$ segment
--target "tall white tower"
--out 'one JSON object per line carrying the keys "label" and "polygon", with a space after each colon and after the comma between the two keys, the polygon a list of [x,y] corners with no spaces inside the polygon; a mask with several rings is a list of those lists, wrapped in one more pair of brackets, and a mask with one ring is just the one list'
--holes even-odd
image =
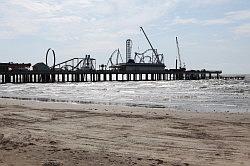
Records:
{"label": "tall white tower", "polygon": [[131,59],[132,49],[132,40],[131,39],[127,39],[126,42],[126,62],[130,61],[128,60]]}

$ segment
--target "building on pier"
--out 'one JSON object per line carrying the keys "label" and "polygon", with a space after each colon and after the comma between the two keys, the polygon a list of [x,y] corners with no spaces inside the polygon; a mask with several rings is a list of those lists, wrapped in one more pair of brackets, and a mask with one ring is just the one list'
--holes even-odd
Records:
{"label": "building on pier", "polygon": [[33,71],[49,71],[50,70],[49,65],[48,67],[45,63],[41,62],[39,63],[38,63],[34,65],[33,66]]}
{"label": "building on pier", "polygon": [[163,71],[165,69],[165,65],[163,64],[146,63],[119,63],[121,64],[111,66],[110,68],[114,70],[125,71],[129,71],[127,72],[132,71]]}
{"label": "building on pier", "polygon": [[28,69],[32,66],[31,65],[30,63],[16,63],[10,62],[8,63],[0,63],[0,72],[16,71],[17,71],[30,70]]}

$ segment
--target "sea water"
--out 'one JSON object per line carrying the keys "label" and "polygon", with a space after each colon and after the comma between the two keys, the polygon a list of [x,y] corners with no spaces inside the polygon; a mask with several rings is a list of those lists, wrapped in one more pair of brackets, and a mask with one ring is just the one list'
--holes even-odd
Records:
{"label": "sea water", "polygon": [[71,83],[57,83],[37,84],[39,83],[31,84],[4,84],[0,85],[0,97],[5,98],[11,98],[23,100],[34,100],[50,102],[60,102],[85,103],[96,103],[116,105],[122,105],[143,107],[164,108],[172,108],[180,110],[203,111],[235,112],[250,112],[250,75],[247,75],[245,80],[189,80],[167,81],[142,81],[120,82],[93,82]]}

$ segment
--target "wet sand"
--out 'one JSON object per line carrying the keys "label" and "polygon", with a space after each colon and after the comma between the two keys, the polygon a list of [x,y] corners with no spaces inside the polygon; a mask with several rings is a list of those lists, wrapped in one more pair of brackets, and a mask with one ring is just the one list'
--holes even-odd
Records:
{"label": "wet sand", "polygon": [[158,108],[142,108],[86,104],[49,103],[30,101],[23,101],[7,99],[0,99],[0,166],[43,166],[108,165],[163,165],[180,166],[203,165],[250,165],[250,113],[222,113],[212,112],[206,113],[186,111],[181,111]]}

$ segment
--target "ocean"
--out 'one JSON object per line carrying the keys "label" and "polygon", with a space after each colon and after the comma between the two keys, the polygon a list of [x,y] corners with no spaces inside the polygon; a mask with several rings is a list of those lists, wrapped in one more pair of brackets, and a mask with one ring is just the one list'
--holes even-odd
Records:
{"label": "ocean", "polygon": [[116,105],[121,105],[142,107],[163,108],[173,108],[178,110],[193,111],[239,112],[250,112],[250,75],[247,75],[245,80],[189,80],[167,81],[148,81],[139,82],[135,81],[127,82],[93,82],[71,83],[28,84],[4,84],[0,85],[0,97],[5,98],[10,98],[24,100],[33,100],[51,102],[69,102],[82,104],[89,103]]}

